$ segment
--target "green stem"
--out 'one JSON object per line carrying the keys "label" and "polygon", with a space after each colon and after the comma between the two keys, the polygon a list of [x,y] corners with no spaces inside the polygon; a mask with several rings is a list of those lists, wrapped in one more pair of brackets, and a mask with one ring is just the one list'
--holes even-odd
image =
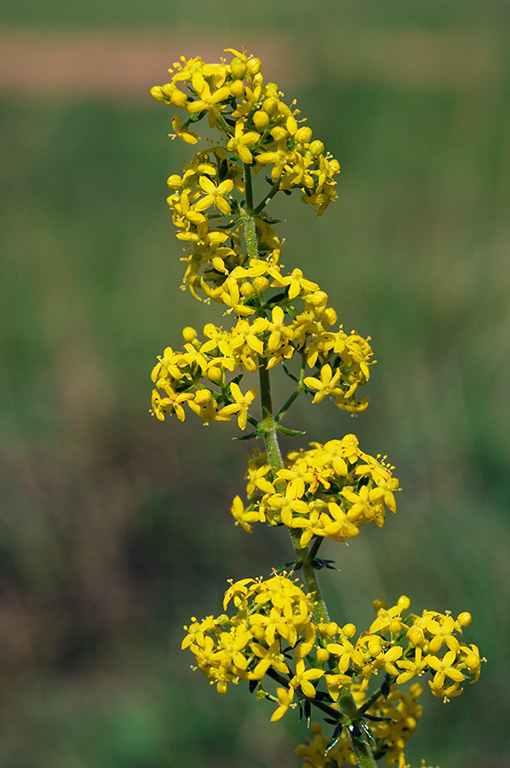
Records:
{"label": "green stem", "polygon": [[267,194],[257,206],[254,210],[254,214],[258,214],[263,210],[267,204],[276,194],[279,190],[280,181],[280,177],[274,182],[274,183],[270,190]]}
{"label": "green stem", "polygon": [[359,768],[378,768],[367,736],[362,729],[358,729],[358,733],[355,735],[350,727],[349,730],[349,734],[352,748],[356,758]]}
{"label": "green stem", "polygon": [[[277,436],[277,423],[273,414],[272,399],[269,372],[265,365],[265,360],[259,357],[259,376],[262,417],[261,421],[267,457],[274,477],[284,466]],[[300,546],[300,533],[292,527],[289,531],[297,559],[302,563],[302,571],[304,580],[309,592],[313,595],[315,601],[314,615],[317,622],[329,623],[329,616],[315,570],[311,564],[308,549]],[[253,193],[250,167],[245,164],[246,211],[242,214],[248,255],[250,259],[258,258],[258,249],[256,233],[255,215],[253,209]]]}
{"label": "green stem", "polygon": [[[277,429],[277,421],[273,412],[270,378],[264,359],[259,356],[258,361],[261,407],[262,414],[261,423],[267,458],[274,478],[285,467],[278,442]],[[300,547],[300,531],[290,528],[289,533],[297,558],[302,564],[303,579],[309,592],[315,601],[314,616],[317,623],[329,623],[329,616],[315,570],[312,564],[321,542],[314,541],[310,547]],[[244,165],[246,200],[246,209],[241,211],[249,260],[259,257],[256,228],[256,211],[253,207],[253,192],[250,166]],[[360,768],[377,768],[367,736],[362,728],[358,728],[355,736],[349,728],[352,747]],[[354,701],[349,691],[345,689],[339,703],[340,711],[351,718],[356,708]],[[303,363],[296,392],[289,399],[279,414],[279,418],[299,393],[304,376],[304,365]],[[325,711],[328,705],[315,700],[314,704]]]}
{"label": "green stem", "polygon": [[305,366],[305,359],[303,354],[302,357],[302,364],[299,377],[296,388],[279,410],[275,416],[275,420],[279,423],[287,411],[300,394],[305,388],[304,382]]}
{"label": "green stem", "polygon": [[356,717],[357,719],[363,716],[368,710],[383,694],[383,685],[390,685],[394,682],[396,678],[391,676],[387,674],[386,676],[385,683],[374,692],[356,712]]}

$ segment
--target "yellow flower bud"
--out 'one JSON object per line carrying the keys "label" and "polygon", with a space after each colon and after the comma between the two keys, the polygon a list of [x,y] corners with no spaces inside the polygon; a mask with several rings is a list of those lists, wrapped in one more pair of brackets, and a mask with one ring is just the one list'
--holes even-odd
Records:
{"label": "yellow flower bud", "polygon": [[171,104],[177,108],[181,109],[185,108],[188,101],[187,95],[181,91],[176,87],[171,96],[170,99]]}
{"label": "yellow flower bud", "polygon": [[222,376],[222,372],[220,368],[216,366],[211,366],[207,372],[207,377],[211,382],[216,383],[221,382]]}
{"label": "yellow flower bud", "polygon": [[265,99],[262,105],[263,110],[270,116],[274,115],[278,108],[278,98],[270,97]]}
{"label": "yellow flower bud", "polygon": [[253,86],[257,86],[258,85],[262,86],[263,82],[263,77],[261,73],[258,73],[253,76],[251,81]]}
{"label": "yellow flower bud", "polygon": [[279,101],[278,106],[278,110],[280,114],[286,117],[291,117],[292,113],[288,105],[281,101]]}
{"label": "yellow flower bud", "polygon": [[191,327],[188,326],[183,329],[182,334],[183,338],[185,342],[192,342],[197,336],[197,332]]}
{"label": "yellow flower bud", "polygon": [[304,127],[299,128],[296,132],[294,136],[295,140],[302,144],[309,143],[312,137],[312,130],[308,127],[304,126]]}
{"label": "yellow flower bud", "polygon": [[381,609],[387,609],[388,605],[385,601],[381,599],[376,599],[378,600],[373,601],[372,606],[374,610],[376,613]]}
{"label": "yellow flower bud", "polygon": [[310,298],[311,303],[317,308],[326,304],[328,299],[328,295],[323,291],[318,291],[314,292]]}
{"label": "yellow flower bud", "polygon": [[297,123],[295,119],[291,114],[287,119],[286,122],[286,127],[289,133],[289,134],[293,135],[297,132],[298,128]]}
{"label": "yellow flower bud", "polygon": [[338,633],[339,629],[338,624],[335,622],[330,622],[326,627],[326,633],[331,637]]}
{"label": "yellow flower bud", "polygon": [[252,119],[254,124],[258,131],[263,131],[268,126],[270,121],[268,113],[262,110],[257,110],[253,115]]}
{"label": "yellow flower bud", "polygon": [[355,625],[351,623],[346,623],[342,628],[342,632],[345,637],[349,638],[353,637],[356,631],[356,627]]}
{"label": "yellow flower bud", "polygon": [[284,127],[280,126],[275,126],[270,132],[274,139],[277,141],[285,139],[289,136],[287,131]]}
{"label": "yellow flower bud", "polygon": [[322,154],[324,151],[324,145],[322,141],[318,140],[315,140],[309,144],[309,151],[315,156]]}
{"label": "yellow flower bud", "polygon": [[181,188],[182,184],[182,180],[180,176],[177,174],[172,174],[167,180],[167,184],[169,188],[173,190]]}
{"label": "yellow flower bud", "polygon": [[473,673],[477,670],[480,665],[480,660],[478,656],[474,653],[470,653],[465,657],[464,663],[469,672]]}
{"label": "yellow flower bud", "polygon": [[231,83],[229,87],[230,91],[234,97],[239,98],[243,95],[244,91],[244,84],[242,80],[238,79]]}
{"label": "yellow flower bud", "polygon": [[468,612],[463,612],[458,615],[457,620],[461,627],[465,627],[469,626],[470,623],[471,625],[472,618],[470,613]]}
{"label": "yellow flower bud", "polygon": [[398,607],[402,610],[406,610],[409,608],[410,604],[410,600],[407,596],[403,595],[401,596],[400,596],[397,602]]}
{"label": "yellow flower bud", "polygon": [[327,307],[321,317],[321,321],[324,326],[329,326],[334,325],[337,321],[337,314],[335,310],[331,307]]}
{"label": "yellow flower bud", "polygon": [[326,648],[318,648],[317,651],[317,660],[319,663],[323,663],[327,661],[328,660],[330,655]]}
{"label": "yellow flower bud", "polygon": [[380,637],[375,637],[370,639],[367,646],[368,650],[372,657],[377,657],[382,650],[382,641]]}
{"label": "yellow flower bud", "polygon": [[250,74],[253,76],[257,75],[261,71],[262,67],[262,63],[260,59],[256,58],[253,58],[248,60],[247,64],[247,68]]}
{"label": "yellow flower bud", "polygon": [[400,632],[401,626],[401,622],[397,619],[396,618],[389,622],[389,629],[392,634],[397,634]]}
{"label": "yellow flower bud", "polygon": [[262,292],[268,288],[269,284],[269,280],[265,276],[260,276],[253,279],[253,287],[258,293]]}
{"label": "yellow flower bud", "polygon": [[246,281],[242,283],[240,287],[240,291],[241,295],[245,298],[250,298],[255,292],[254,286],[253,286],[250,282]]}
{"label": "yellow flower bud", "polygon": [[194,400],[198,405],[204,405],[208,403],[212,398],[212,394],[210,390],[205,389],[201,389],[196,392]]}
{"label": "yellow flower bud", "polygon": [[246,61],[243,60],[237,57],[235,57],[230,63],[230,69],[233,76],[235,78],[238,80],[242,80],[245,76],[248,68]]}
{"label": "yellow flower bud", "polygon": [[150,93],[151,97],[157,100],[162,101],[167,101],[167,99],[163,92],[162,93],[162,88],[159,86],[154,86],[150,89]]}

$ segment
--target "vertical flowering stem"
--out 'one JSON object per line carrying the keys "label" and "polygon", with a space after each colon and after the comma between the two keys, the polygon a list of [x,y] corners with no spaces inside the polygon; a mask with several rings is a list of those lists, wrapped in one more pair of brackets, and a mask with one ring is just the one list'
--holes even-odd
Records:
{"label": "vertical flowering stem", "polygon": [[[274,477],[284,466],[277,435],[276,423],[273,411],[270,378],[265,361],[259,357],[259,375],[263,436],[267,457]],[[315,598],[316,602],[314,613],[317,622],[329,622],[328,612],[310,555],[310,547],[300,547],[300,533],[290,527],[289,532],[296,556],[301,565],[304,580],[309,591]],[[245,164],[244,171],[246,194],[246,208],[241,214],[243,220],[246,245],[249,258],[254,259],[258,258],[258,250],[256,228],[256,218],[253,206],[252,180],[250,167]]]}

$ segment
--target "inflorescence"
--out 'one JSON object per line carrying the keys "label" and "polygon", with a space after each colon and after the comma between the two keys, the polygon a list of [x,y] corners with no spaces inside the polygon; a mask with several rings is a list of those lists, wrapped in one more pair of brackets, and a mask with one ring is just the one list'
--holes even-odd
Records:
{"label": "inflorescence", "polygon": [[[172,117],[173,136],[193,146],[201,139],[194,129],[206,117],[209,130],[220,133],[178,173],[168,177],[169,203],[177,238],[185,245],[184,285],[196,299],[217,302],[232,319],[230,328],[207,323],[200,335],[193,327],[184,327],[182,348],[167,347],[152,371],[152,411],[160,421],[172,414],[182,421],[189,409],[206,424],[236,419],[240,430],[253,427],[250,437],[264,439],[266,452],[256,452],[248,459],[246,501],[236,496],[230,509],[236,523],[250,533],[255,522],[288,527],[298,559],[266,579],[247,578],[232,584],[225,594],[223,615],[191,621],[182,645],[193,653],[197,667],[224,694],[228,685],[246,681],[257,699],[274,701],[273,722],[295,707],[310,722],[312,711],[335,728],[327,737],[318,721],[310,724],[312,739],[297,749],[307,768],[326,768],[364,762],[363,750],[403,768],[405,744],[423,712],[417,701],[424,689],[415,678],[426,675],[431,693],[446,700],[461,694],[463,682],[478,680],[481,661],[477,646],[463,642],[463,631],[472,621],[469,613],[410,612],[410,600],[404,595],[390,608],[381,599],[374,602],[376,617],[368,629],[358,633],[354,624],[330,622],[314,572],[331,563],[316,556],[325,537],[340,542],[357,537],[366,523],[384,524],[386,510],[396,511],[395,493],[401,489],[385,456],[373,457],[361,450],[354,434],[289,452],[284,462],[277,446],[276,433],[301,434],[280,426],[284,415],[300,393],[307,393],[315,404],[329,397],[338,408],[355,413],[367,408],[368,396],[358,401],[358,387],[366,385],[374,359],[369,341],[354,331],[346,334],[324,291],[298,268],[286,271],[281,261],[283,245],[265,208],[275,195],[296,193],[320,215],[337,197],[335,178],[341,167],[307,125],[293,102],[287,105],[277,84],[264,82],[261,60],[230,48],[231,60],[209,65],[199,57],[174,63],[169,82],[151,89],[152,97],[185,113]],[[280,365],[292,382],[293,391],[276,415],[271,410],[268,372]],[[259,372],[262,419],[252,412],[260,390],[240,387],[244,374]],[[254,178],[261,175],[266,185],[257,203],[254,198]],[[301,570],[306,588],[290,573]],[[407,694],[397,687],[412,681]]]}

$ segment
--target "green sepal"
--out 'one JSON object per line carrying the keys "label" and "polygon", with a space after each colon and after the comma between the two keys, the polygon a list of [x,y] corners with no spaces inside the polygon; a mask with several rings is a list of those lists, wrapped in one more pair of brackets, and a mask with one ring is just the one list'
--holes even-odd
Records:
{"label": "green sepal", "polygon": [[326,568],[334,570],[338,570],[335,565],[331,564],[335,562],[334,560],[319,558],[314,558],[311,562],[312,567],[317,570],[324,568]]}
{"label": "green sepal", "polygon": [[248,440],[253,439],[262,436],[258,434],[258,430],[255,430],[250,433],[246,435],[238,435],[231,438],[234,440]]}
{"label": "green sepal", "polygon": [[276,424],[276,430],[287,436],[296,436],[305,435],[306,433],[305,431],[289,429],[278,424]]}
{"label": "green sepal", "polygon": [[[335,746],[339,739],[344,725],[339,724],[341,725],[337,725],[330,740],[327,745],[325,751],[325,755]],[[329,719],[328,722],[332,722]]]}

